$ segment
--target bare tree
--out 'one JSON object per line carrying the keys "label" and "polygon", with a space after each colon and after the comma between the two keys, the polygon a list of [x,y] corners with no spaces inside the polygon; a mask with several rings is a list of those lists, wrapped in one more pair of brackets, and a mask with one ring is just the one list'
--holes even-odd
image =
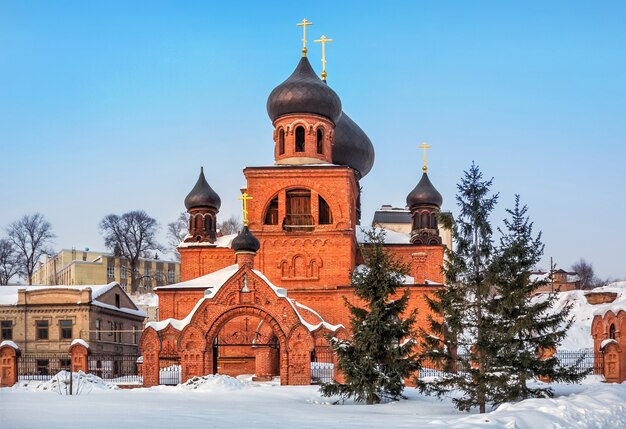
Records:
{"label": "bare tree", "polygon": [[9,238],[17,250],[19,263],[19,274],[27,279],[29,285],[32,285],[32,278],[35,267],[42,256],[52,254],[52,250],[49,246],[50,242],[55,236],[52,232],[51,224],[39,212],[32,215],[24,215],[21,219],[10,224],[7,229],[7,233]]}
{"label": "bare tree", "polygon": [[175,256],[177,260],[180,260],[180,255],[177,249],[179,245],[184,239],[188,232],[188,214],[185,212],[181,212],[176,221],[172,222],[168,224],[167,233],[168,245],[171,249],[171,253]]}
{"label": "bare tree", "polygon": [[602,285],[606,283],[595,275],[592,263],[588,262],[582,257],[579,261],[572,265],[571,270],[572,271],[577,273],[580,280],[580,289],[591,289]]}
{"label": "bare tree", "polygon": [[218,222],[217,228],[222,235],[228,235],[237,233],[238,231],[242,229],[242,224],[238,217],[232,216],[219,224]]}
{"label": "bare tree", "polygon": [[150,251],[163,251],[163,247],[156,241],[156,233],[159,227],[157,221],[142,210],[138,210],[125,213],[120,216],[113,214],[107,215],[100,223],[99,227],[104,239],[106,247],[117,252],[128,261],[129,266],[130,290],[135,293],[138,288],[141,277],[138,269],[140,257]]}
{"label": "bare tree", "polygon": [[11,241],[7,239],[0,239],[0,285],[7,285],[12,277],[18,274],[20,270],[19,261],[19,256],[16,249]]}

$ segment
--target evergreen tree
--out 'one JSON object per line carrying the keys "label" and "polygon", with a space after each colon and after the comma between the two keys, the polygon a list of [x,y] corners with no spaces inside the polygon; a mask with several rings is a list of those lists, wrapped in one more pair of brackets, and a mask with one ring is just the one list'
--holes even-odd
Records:
{"label": "evergreen tree", "polygon": [[408,290],[399,299],[395,296],[397,288],[402,286],[408,267],[387,254],[384,248],[385,230],[372,230],[367,232],[367,244],[361,247],[366,266],[352,273],[352,286],[357,297],[364,302],[365,307],[356,306],[344,299],[351,315],[350,322],[353,337],[347,340],[331,339],[331,344],[338,358],[338,368],[345,377],[345,383],[334,382],[321,385],[321,393],[325,396],[340,396],[343,400],[352,397],[357,401],[373,404],[386,400],[396,400],[401,397],[404,386],[404,379],[410,377],[418,368],[417,356],[413,350],[415,345],[411,338],[415,315],[414,311],[407,317],[401,318],[408,305]]}
{"label": "evergreen tree", "polygon": [[557,297],[556,293],[548,294],[539,298],[532,298],[534,291],[539,287],[547,284],[549,280],[531,281],[531,271],[540,260],[544,249],[540,233],[533,237],[533,224],[527,216],[527,206],[520,206],[520,197],[516,194],[514,209],[506,209],[511,218],[504,220],[505,231],[500,230],[501,235],[500,244],[489,273],[490,282],[493,286],[493,298],[489,301],[487,314],[498,336],[491,344],[491,354],[494,358],[494,365],[501,376],[494,390],[498,392],[495,403],[528,398],[552,396],[552,390],[546,387],[529,387],[527,381],[543,376],[557,382],[576,382],[586,375],[569,367],[560,366],[558,358],[542,359],[543,351],[554,350],[563,339],[573,320],[569,316],[571,304],[566,306],[559,312],[555,313],[552,308]]}
{"label": "evergreen tree", "polygon": [[494,370],[490,347],[493,336],[492,327],[486,314],[490,291],[487,275],[494,251],[489,215],[497,203],[498,195],[490,195],[492,180],[484,181],[478,167],[473,163],[457,185],[458,193],[456,198],[460,211],[459,216],[451,227],[456,250],[448,249],[444,269],[446,287],[439,290],[427,301],[434,315],[429,318],[429,333],[422,329],[422,358],[433,362],[446,372],[432,381],[418,380],[418,386],[422,392],[442,396],[455,389],[463,392],[463,396],[453,400],[458,409],[468,411],[477,405],[481,412],[485,412],[487,403],[492,401],[492,387],[499,376]]}

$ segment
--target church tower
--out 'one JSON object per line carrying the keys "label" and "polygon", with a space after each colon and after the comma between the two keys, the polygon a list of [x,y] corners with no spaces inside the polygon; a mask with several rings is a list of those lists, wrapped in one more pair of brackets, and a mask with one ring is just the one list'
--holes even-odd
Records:
{"label": "church tower", "polygon": [[359,180],[370,171],[374,161],[374,149],[368,137],[342,110],[341,101],[335,91],[316,75],[303,48],[303,55],[292,74],[269,94],[266,109],[273,125],[274,166],[244,168],[247,184],[246,192],[254,198],[249,215],[249,228],[262,243],[257,265],[276,285],[287,288],[292,297],[305,290],[333,289],[350,284],[350,273],[356,264],[357,248],[355,233],[359,223],[360,211]]}

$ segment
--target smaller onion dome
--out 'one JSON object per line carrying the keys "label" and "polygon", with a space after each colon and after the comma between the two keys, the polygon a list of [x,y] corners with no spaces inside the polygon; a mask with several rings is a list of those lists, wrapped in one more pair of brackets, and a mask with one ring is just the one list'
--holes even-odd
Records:
{"label": "smaller onion dome", "polygon": [[441,207],[443,199],[440,193],[438,192],[429,179],[426,172],[424,172],[422,178],[413,190],[408,195],[406,200],[408,208],[410,209],[418,205],[434,205],[438,207]]}
{"label": "smaller onion dome", "polygon": [[256,252],[260,247],[260,243],[258,239],[250,232],[247,226],[244,226],[241,232],[232,240],[231,247],[235,252],[240,252],[244,251],[251,252]]}
{"label": "smaller onion dome", "polygon": [[214,208],[217,212],[221,205],[221,200],[218,194],[210,187],[205,178],[202,166],[200,175],[194,187],[186,197],[184,202],[187,209],[202,207]]}
{"label": "smaller onion dome", "polygon": [[332,151],[332,162],[336,164],[349,166],[359,172],[362,179],[372,168],[374,162],[375,156],[374,148],[370,139],[360,127],[344,112],[338,122],[336,123],[334,141]]}
{"label": "smaller onion dome", "polygon": [[306,57],[302,57],[294,72],[283,82],[271,91],[267,101],[267,112],[273,123],[280,116],[296,113],[306,113],[315,114],[326,117],[336,123],[341,115],[341,102],[337,94],[318,77]]}

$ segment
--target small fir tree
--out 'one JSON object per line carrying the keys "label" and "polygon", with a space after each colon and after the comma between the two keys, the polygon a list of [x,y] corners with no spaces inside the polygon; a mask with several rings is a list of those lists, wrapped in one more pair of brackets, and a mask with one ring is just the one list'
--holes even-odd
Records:
{"label": "small fir tree", "polygon": [[502,235],[496,256],[491,264],[489,278],[494,290],[486,313],[498,337],[491,344],[490,354],[494,357],[494,365],[501,375],[495,388],[498,393],[494,401],[498,403],[532,397],[541,397],[552,396],[552,390],[548,387],[539,386],[533,387],[528,386],[527,381],[543,376],[557,382],[577,382],[587,374],[574,369],[576,364],[570,367],[560,365],[556,356],[545,360],[542,356],[544,351],[555,350],[565,336],[573,321],[569,316],[571,309],[571,304],[564,306],[560,312],[554,312],[552,308],[557,298],[557,293],[547,294],[539,298],[532,298],[536,289],[547,284],[549,280],[533,281],[531,277],[531,271],[540,260],[544,249],[540,233],[533,237],[533,224],[527,215],[527,206],[520,206],[520,197],[516,194],[514,209],[506,209],[511,218],[504,220],[504,230],[499,230]]}
{"label": "small fir tree", "polygon": [[452,399],[458,409],[468,411],[477,405],[481,413],[486,411],[486,404],[492,401],[492,387],[498,375],[493,369],[494,363],[490,354],[490,344],[494,336],[486,314],[490,290],[487,274],[493,255],[492,227],[488,217],[497,203],[498,195],[490,195],[492,180],[484,181],[478,167],[473,163],[457,185],[458,193],[456,198],[460,211],[454,225],[450,225],[456,249],[447,249],[447,257],[444,263],[446,287],[437,291],[432,298],[426,298],[434,316],[429,316],[429,331],[422,329],[422,359],[428,359],[446,372],[433,380],[418,380],[418,387],[423,392],[441,397],[453,390],[460,390],[464,395]]}
{"label": "small fir tree", "polygon": [[331,344],[338,358],[338,368],[345,377],[345,383],[336,382],[323,384],[320,389],[323,396],[340,396],[343,400],[352,397],[357,401],[372,404],[379,403],[383,400],[396,400],[403,397],[404,379],[410,377],[419,367],[414,348],[415,343],[411,339],[413,325],[415,321],[415,311],[403,318],[408,302],[408,291],[405,290],[401,297],[395,297],[397,288],[402,286],[409,267],[390,256],[384,249],[385,230],[374,230],[366,232],[368,242],[361,248],[366,266],[354,271],[352,275],[352,286],[357,297],[364,302],[365,306],[361,307],[352,304],[344,297],[345,303],[351,313],[350,322],[353,337],[347,340],[331,339]]}

